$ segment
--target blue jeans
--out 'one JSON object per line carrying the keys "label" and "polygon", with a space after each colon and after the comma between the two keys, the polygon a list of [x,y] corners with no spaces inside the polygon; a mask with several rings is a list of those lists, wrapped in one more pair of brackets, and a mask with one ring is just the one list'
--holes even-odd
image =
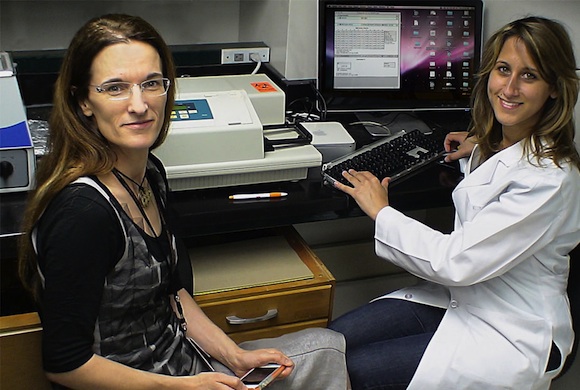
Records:
{"label": "blue jeans", "polygon": [[445,309],[438,308],[398,299],[392,299],[388,298],[375,301],[358,308],[334,320],[328,327],[345,335],[346,343],[347,366],[353,390],[381,390],[406,389],[416,370],[426,348],[445,313]]}

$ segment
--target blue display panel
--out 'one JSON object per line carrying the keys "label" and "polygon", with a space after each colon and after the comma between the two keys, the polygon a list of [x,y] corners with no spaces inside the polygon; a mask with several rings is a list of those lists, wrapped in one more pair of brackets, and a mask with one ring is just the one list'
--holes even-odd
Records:
{"label": "blue display panel", "polygon": [[174,108],[171,114],[171,120],[175,122],[185,121],[190,120],[198,120],[213,119],[212,111],[206,99],[192,99],[190,100],[177,100],[175,103]]}

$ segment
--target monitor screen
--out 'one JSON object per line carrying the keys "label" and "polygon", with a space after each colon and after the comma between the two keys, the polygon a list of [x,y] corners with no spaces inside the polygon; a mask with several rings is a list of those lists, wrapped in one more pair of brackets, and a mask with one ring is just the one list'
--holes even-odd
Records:
{"label": "monitor screen", "polygon": [[430,109],[467,109],[481,53],[483,6],[481,0],[319,0],[319,65],[317,82],[319,90],[325,99],[328,112],[395,111]]}

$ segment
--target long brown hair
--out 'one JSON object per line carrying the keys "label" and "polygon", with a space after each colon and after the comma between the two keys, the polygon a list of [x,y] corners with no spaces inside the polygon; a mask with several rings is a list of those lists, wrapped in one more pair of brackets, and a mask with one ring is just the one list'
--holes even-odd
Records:
{"label": "long brown hair", "polygon": [[549,98],[543,108],[542,115],[530,137],[524,141],[524,150],[534,156],[539,164],[540,158],[550,158],[558,167],[562,161],[568,161],[580,169],[580,158],[574,144],[574,134],[575,130],[573,114],[579,91],[579,79],[576,73],[576,64],[572,45],[569,35],[561,24],[552,20],[540,17],[527,17],[510,23],[492,35],[485,45],[477,81],[472,94],[472,123],[469,134],[475,136],[484,159],[495,153],[502,138],[501,124],[495,118],[487,93],[488,81],[504,43],[511,37],[516,37],[526,48],[538,69],[540,76],[557,91],[557,98]]}
{"label": "long brown hair", "polygon": [[81,176],[105,174],[111,171],[116,161],[116,157],[108,142],[90,120],[82,112],[79,103],[87,98],[91,75],[90,70],[94,59],[104,48],[119,43],[138,41],[146,43],[155,48],[161,58],[163,75],[171,80],[165,107],[165,115],[160,134],[151,149],[161,145],[167,136],[171,112],[174,103],[175,85],[175,69],[172,54],[159,33],[148,23],[139,17],[119,14],[111,14],[91,19],[74,36],[64,57],[56,83],[50,120],[49,153],[40,160],[36,175],[37,187],[28,200],[23,223],[24,234],[20,240],[19,273],[24,286],[37,298],[41,286],[37,267],[36,256],[31,243],[30,234],[43,211],[59,191]]}

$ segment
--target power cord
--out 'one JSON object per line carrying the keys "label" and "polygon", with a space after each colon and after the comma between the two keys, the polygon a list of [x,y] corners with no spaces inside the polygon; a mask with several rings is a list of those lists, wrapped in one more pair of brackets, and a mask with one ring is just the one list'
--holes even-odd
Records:
{"label": "power cord", "polygon": [[327,106],[326,101],[324,97],[316,86],[315,81],[311,81],[310,85],[315,94],[320,105],[319,111],[320,113],[320,118],[323,122],[324,121],[326,120],[327,112]]}
{"label": "power cord", "polygon": [[347,125],[352,126],[357,125],[368,126],[372,126],[381,128],[385,130],[386,130],[387,134],[385,135],[389,136],[393,134],[392,133],[389,127],[385,124],[379,123],[380,122],[368,121],[355,121],[357,122],[352,122]]}
{"label": "power cord", "polygon": [[261,59],[258,53],[250,53],[249,58],[253,61],[257,63],[257,64],[255,68],[252,72],[251,74],[256,74],[260,68],[262,63]]}
{"label": "power cord", "polygon": [[[314,101],[308,97],[296,99],[288,104],[288,110],[286,113],[288,123],[293,124],[300,122],[317,121],[326,121],[327,108],[325,99],[315,86],[315,82],[313,81],[309,83],[309,84],[316,97]],[[303,107],[291,109],[299,103],[302,104]]]}

